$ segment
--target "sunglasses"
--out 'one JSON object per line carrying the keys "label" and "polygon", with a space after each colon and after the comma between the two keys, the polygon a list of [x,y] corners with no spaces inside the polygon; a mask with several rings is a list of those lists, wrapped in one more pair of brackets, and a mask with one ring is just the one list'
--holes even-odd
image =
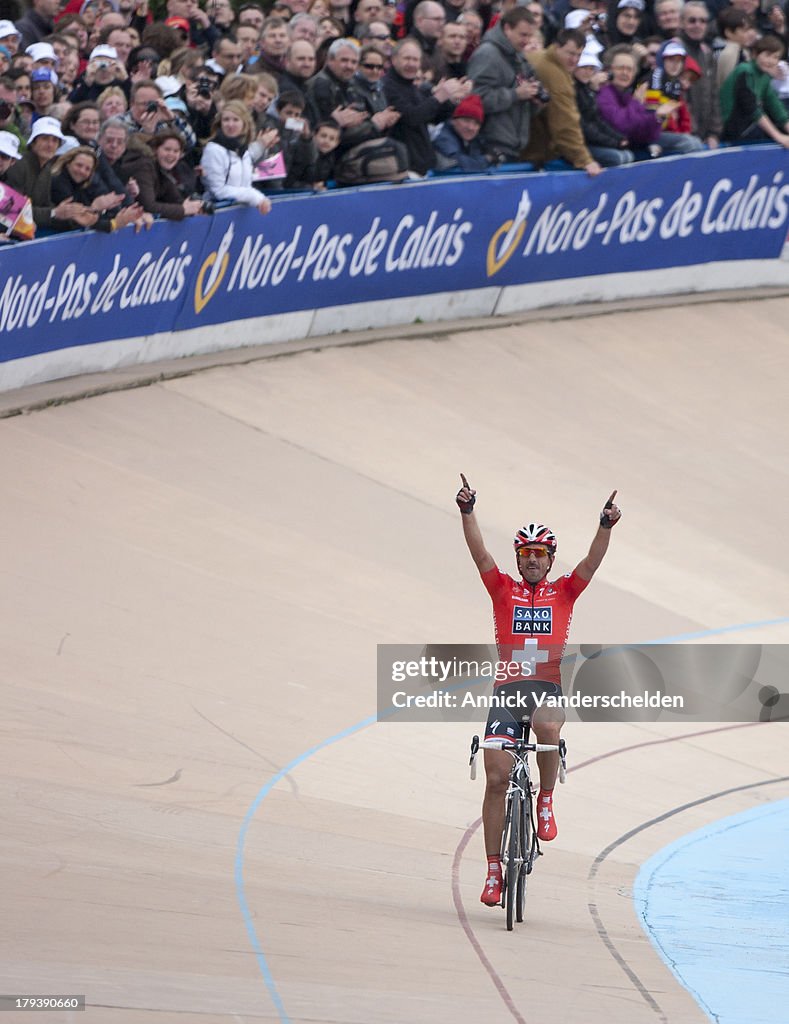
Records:
{"label": "sunglasses", "polygon": [[364,69],[371,70],[383,71],[384,67],[383,63],[376,63],[362,62],[361,65]]}
{"label": "sunglasses", "polygon": [[709,18],[701,16],[697,17],[692,17],[688,16],[686,20],[688,24],[705,24],[709,22]]}
{"label": "sunglasses", "polygon": [[528,557],[532,552],[538,558],[550,556],[551,552],[546,546],[538,545],[531,545],[527,546],[522,546],[517,549],[517,556]]}

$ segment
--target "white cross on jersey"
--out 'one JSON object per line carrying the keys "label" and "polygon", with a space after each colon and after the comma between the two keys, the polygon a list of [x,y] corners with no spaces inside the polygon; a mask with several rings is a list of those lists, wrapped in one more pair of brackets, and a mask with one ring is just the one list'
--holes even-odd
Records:
{"label": "white cross on jersey", "polygon": [[533,638],[529,638],[524,641],[523,649],[519,650],[514,650],[512,654],[512,662],[521,663],[524,667],[528,667],[528,671],[523,673],[526,677],[533,678],[537,677],[536,666],[537,663],[543,663],[549,661],[549,655],[548,651],[540,650],[537,639]]}

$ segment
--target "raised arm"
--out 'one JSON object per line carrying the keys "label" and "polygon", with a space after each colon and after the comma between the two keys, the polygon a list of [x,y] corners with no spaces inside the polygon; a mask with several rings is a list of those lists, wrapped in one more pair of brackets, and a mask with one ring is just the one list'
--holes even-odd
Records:
{"label": "raised arm", "polygon": [[600,515],[600,523],[587,555],[576,567],[575,572],[584,580],[590,580],[601,564],[609,545],[611,529],[621,517],[621,510],[613,503],[617,492],[615,490],[606,503]]}
{"label": "raised arm", "polygon": [[460,509],[464,535],[469,551],[478,570],[482,574],[495,567],[494,559],[486,549],[474,511],[475,497],[476,492],[470,486],[464,475],[461,472],[462,487],[456,496],[456,502]]}

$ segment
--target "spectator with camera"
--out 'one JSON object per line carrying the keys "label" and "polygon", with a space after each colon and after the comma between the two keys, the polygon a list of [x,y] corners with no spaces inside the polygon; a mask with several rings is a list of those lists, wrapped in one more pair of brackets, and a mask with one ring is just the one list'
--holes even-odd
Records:
{"label": "spectator with camera", "polygon": [[469,59],[468,74],[474,84],[474,91],[482,99],[485,117],[482,135],[487,149],[501,155],[505,162],[518,162],[529,143],[533,110],[541,102],[539,97],[548,98],[523,50],[535,32],[534,19],[531,13],[521,7],[514,7],[503,15],[492,29],[487,32],[479,46]]}
{"label": "spectator with camera", "polygon": [[583,170],[590,176],[597,176],[603,169],[590,153],[585,142],[577,100],[573,74],[584,49],[586,38],[583,31],[578,29],[562,29],[548,48],[531,55],[532,66],[550,96],[550,100],[532,123],[532,132],[524,158],[540,165],[559,157],[576,169]]}
{"label": "spectator with camera", "polygon": [[162,91],[154,81],[141,80],[132,85],[129,111],[120,118],[129,128],[130,134],[141,133],[151,136],[170,129],[177,129],[184,137],[188,153],[194,149],[196,142],[195,132],[188,120],[183,114],[168,107],[164,101]]}
{"label": "spectator with camera", "polygon": [[92,49],[85,71],[79,77],[69,96],[70,103],[78,103],[96,100],[103,91],[111,86],[120,87],[128,96],[129,90],[128,74],[125,67],[119,59],[115,48],[106,44],[101,44]]}

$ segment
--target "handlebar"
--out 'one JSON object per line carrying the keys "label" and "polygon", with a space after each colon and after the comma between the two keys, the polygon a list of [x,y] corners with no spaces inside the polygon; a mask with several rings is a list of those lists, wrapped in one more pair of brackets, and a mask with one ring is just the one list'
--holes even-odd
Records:
{"label": "handlebar", "polygon": [[469,762],[471,780],[476,779],[476,757],[480,748],[506,751],[512,753],[513,751],[521,753],[532,752],[540,753],[545,752],[558,752],[560,756],[559,775],[560,784],[566,782],[566,745],[564,739],[560,739],[559,744],[524,743],[521,739],[517,741],[505,739],[488,740],[480,741],[477,735],[472,737],[471,748],[471,754]]}
{"label": "handlebar", "polygon": [[507,750],[518,750],[530,752],[558,752],[560,749],[559,745],[551,744],[529,743],[524,743],[519,741],[503,740],[488,740],[480,742],[479,747],[486,749]]}

